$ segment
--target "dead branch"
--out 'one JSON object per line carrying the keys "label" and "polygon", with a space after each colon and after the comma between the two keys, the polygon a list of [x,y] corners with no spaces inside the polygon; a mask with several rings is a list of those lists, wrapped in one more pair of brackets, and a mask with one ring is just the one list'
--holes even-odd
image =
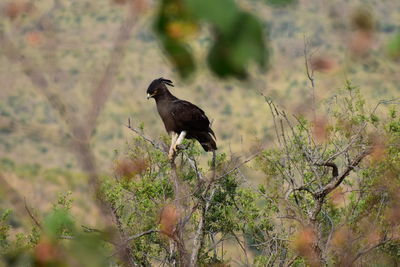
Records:
{"label": "dead branch", "polygon": [[24,201],[25,209],[32,220],[41,230],[42,228],[42,226],[41,225],[35,217],[34,217],[29,208],[27,205],[26,200],[26,198],[24,198]]}
{"label": "dead branch", "polygon": [[384,245],[385,244],[391,240],[389,239],[384,238],[377,243],[357,253],[354,257],[350,262],[349,266],[353,266],[354,263],[360,258],[366,254],[367,254],[373,250],[379,247]]}
{"label": "dead branch", "polygon": [[128,238],[127,239],[126,241],[128,242],[141,237],[147,235],[154,233],[159,233],[160,231],[158,230],[153,229],[145,231],[144,232],[133,235]]}
{"label": "dead branch", "polygon": [[306,72],[308,79],[310,80],[312,92],[312,106],[313,116],[313,120],[316,121],[316,110],[315,91],[314,70],[314,69],[309,70],[309,61],[311,57],[311,55],[308,55],[308,53],[306,37],[304,35],[304,56]]}
{"label": "dead branch", "polygon": [[89,135],[95,127],[97,119],[107,100],[112,90],[112,82],[118,70],[118,68],[123,58],[126,47],[130,38],[130,34],[137,20],[136,11],[132,8],[128,8],[129,12],[126,20],[122,22],[119,29],[117,37],[114,44],[112,52],[111,51],[109,62],[98,84],[94,87],[91,99],[91,105],[85,118],[87,122],[86,125],[87,134]]}
{"label": "dead branch", "polygon": [[129,117],[128,121],[128,125],[123,124],[126,127],[137,134],[138,135],[142,138],[147,142],[149,143],[155,148],[165,153],[167,153],[167,150],[162,148],[161,145],[160,145],[153,140],[148,137],[141,131],[131,126],[131,122]]}

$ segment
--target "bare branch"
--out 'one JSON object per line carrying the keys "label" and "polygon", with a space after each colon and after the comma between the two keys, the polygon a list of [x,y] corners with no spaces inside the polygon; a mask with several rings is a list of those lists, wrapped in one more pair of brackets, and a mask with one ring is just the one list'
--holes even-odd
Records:
{"label": "bare branch", "polygon": [[241,167],[249,162],[259,155],[262,151],[261,149],[260,151],[258,151],[249,157],[239,164],[237,165],[233,168],[221,175],[216,178],[216,180],[219,180],[232,173],[239,169]]}
{"label": "bare branch", "polygon": [[357,167],[360,163],[367,155],[371,153],[372,148],[367,148],[361,152],[346,168],[341,175],[338,175],[338,171],[336,165],[330,163],[332,168],[333,168],[332,172],[333,178],[330,183],[324,186],[325,187],[316,194],[320,197],[323,197],[330,193],[332,190],[339,186],[355,167]]}
{"label": "bare branch", "polygon": [[391,240],[389,239],[384,238],[377,243],[357,253],[356,255],[351,261],[349,266],[353,266],[354,263],[361,257],[375,249],[385,244]]}
{"label": "bare branch", "polygon": [[155,229],[151,229],[151,230],[144,231],[144,232],[133,235],[127,238],[126,242],[129,242],[133,240],[141,237],[147,235],[154,233],[159,233],[160,231]]}
{"label": "bare branch", "polygon": [[203,234],[204,236],[204,231],[205,217],[208,210],[210,206],[210,204],[215,192],[215,188],[213,188],[209,196],[205,202],[205,206],[203,207],[198,225],[193,242],[193,246],[192,253],[190,259],[190,266],[192,267],[197,266],[198,254],[201,247],[202,239]]}
{"label": "bare branch", "polygon": [[92,94],[92,98],[91,105],[85,118],[87,122],[86,127],[89,136],[96,124],[97,119],[107,100],[111,92],[112,86],[112,81],[114,78],[120,64],[123,58],[130,36],[130,34],[136,22],[137,18],[134,8],[129,8],[128,16],[124,22],[120,26],[117,37],[115,41],[113,49],[110,55],[110,59],[108,64],[99,82],[95,87]]}
{"label": "bare branch", "polygon": [[27,205],[26,200],[24,197],[24,202],[25,208],[28,214],[35,224],[41,229],[42,229],[42,227],[40,223],[38,221],[33,215]]}
{"label": "bare branch", "polygon": [[149,143],[155,148],[165,153],[166,153],[166,150],[164,149],[158,144],[153,140],[148,137],[141,131],[131,126],[130,119],[129,117],[128,121],[128,125],[123,124],[129,129],[134,132],[141,137],[147,142]]}

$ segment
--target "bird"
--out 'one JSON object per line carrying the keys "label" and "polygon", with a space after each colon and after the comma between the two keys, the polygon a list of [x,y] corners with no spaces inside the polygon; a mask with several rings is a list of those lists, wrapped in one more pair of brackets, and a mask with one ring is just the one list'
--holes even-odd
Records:
{"label": "bird", "polygon": [[158,112],[164,124],[166,130],[169,135],[171,135],[171,145],[169,151],[169,159],[173,158],[177,150],[177,146],[181,144],[184,138],[189,139],[196,139],[206,152],[212,151],[214,154],[217,149],[215,134],[211,128],[210,121],[203,110],[197,106],[185,100],[182,100],[176,97],[168,90],[167,85],[174,87],[173,82],[172,81],[161,77],[152,81],[147,90],[147,99],[154,98],[155,100]]}

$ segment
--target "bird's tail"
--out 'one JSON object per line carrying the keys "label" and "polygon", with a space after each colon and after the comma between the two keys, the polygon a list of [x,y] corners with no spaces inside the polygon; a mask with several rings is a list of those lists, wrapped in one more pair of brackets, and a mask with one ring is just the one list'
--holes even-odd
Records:
{"label": "bird's tail", "polygon": [[214,138],[211,132],[200,132],[195,135],[197,135],[196,138],[199,142],[205,151],[208,151],[206,152],[217,150],[217,146]]}

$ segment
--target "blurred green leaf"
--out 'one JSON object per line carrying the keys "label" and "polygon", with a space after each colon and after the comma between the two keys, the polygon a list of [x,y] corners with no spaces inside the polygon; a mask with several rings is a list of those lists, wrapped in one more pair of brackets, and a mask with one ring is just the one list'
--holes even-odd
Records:
{"label": "blurred green leaf", "polygon": [[206,21],[214,25],[217,29],[225,34],[229,33],[236,30],[235,25],[239,11],[235,4],[233,0],[184,0],[184,2],[194,15],[201,19]]}
{"label": "blurred green leaf", "polygon": [[271,6],[276,7],[285,7],[289,5],[296,4],[297,2],[297,0],[266,0],[266,3]]}
{"label": "blurred green leaf", "polygon": [[109,266],[109,259],[107,259],[107,255],[111,253],[109,249],[105,246],[103,241],[100,235],[92,234],[77,234],[75,240],[74,239],[69,248],[70,253],[75,257],[81,266]]}
{"label": "blurred green leaf", "polygon": [[234,76],[240,79],[246,78],[247,74],[246,69],[251,61],[256,62],[261,67],[267,67],[268,51],[264,41],[264,36],[261,24],[255,16],[245,12],[241,12],[237,17],[235,31],[228,35],[220,34],[217,39],[214,45],[210,50],[208,58],[208,62],[211,70],[219,76],[223,77]]}
{"label": "blurred green leaf", "polygon": [[179,73],[182,78],[186,78],[190,76],[194,72],[195,68],[195,63],[192,55],[187,45],[179,41],[168,38],[164,38],[162,41],[163,47],[167,53],[168,56],[177,69]]}
{"label": "blurred green leaf", "polygon": [[207,23],[213,28],[214,42],[209,51],[208,58],[208,64],[211,70],[219,77],[235,77],[241,79],[247,78],[247,68],[251,62],[255,62],[261,67],[265,67],[268,59],[268,51],[266,47],[262,25],[258,19],[252,14],[242,11],[238,8],[233,0],[163,0],[160,4],[159,12],[154,25],[155,30],[158,35],[165,52],[170,60],[177,69],[182,78],[187,78],[196,70],[196,64],[192,52],[187,42],[187,37],[193,35],[200,26],[199,21]]}
{"label": "blurred green leaf", "polygon": [[66,231],[69,232],[73,232],[74,228],[74,223],[69,214],[65,209],[55,209],[46,217],[43,224],[45,232],[53,239],[57,239],[62,233]]}
{"label": "blurred green leaf", "polygon": [[387,45],[386,49],[388,56],[394,59],[396,59],[400,58],[400,32],[390,39]]}
{"label": "blurred green leaf", "polygon": [[164,50],[170,60],[177,69],[182,78],[187,78],[195,71],[195,63],[192,54],[185,41],[186,37],[196,31],[197,25],[196,21],[185,6],[184,6],[180,0],[163,0],[160,5],[159,13],[154,25],[154,29],[158,35]]}

